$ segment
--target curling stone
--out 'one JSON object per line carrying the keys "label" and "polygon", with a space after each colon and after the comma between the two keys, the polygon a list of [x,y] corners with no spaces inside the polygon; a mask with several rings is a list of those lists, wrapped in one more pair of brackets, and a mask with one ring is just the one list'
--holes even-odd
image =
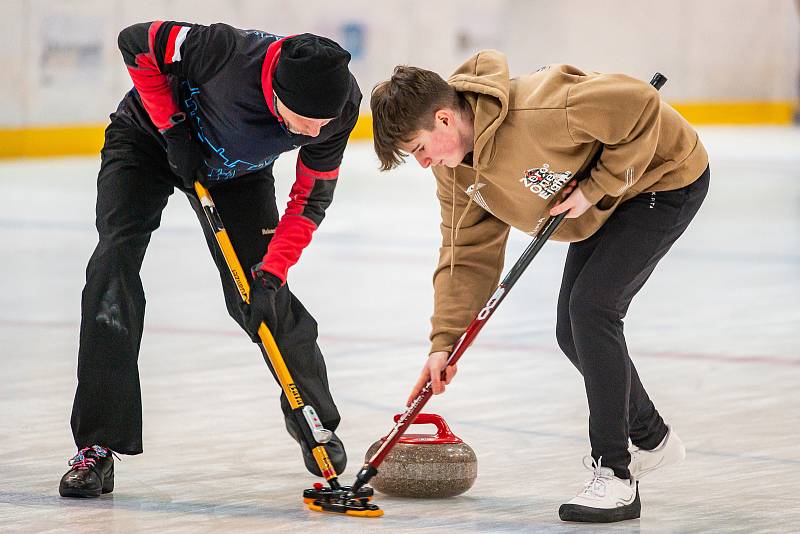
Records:
{"label": "curling stone", "polygon": [[[456,496],[465,492],[472,486],[477,476],[477,458],[472,448],[454,435],[443,418],[439,415],[420,413],[412,424],[433,424],[436,428],[436,434],[404,434],[385,458],[378,469],[378,473],[370,482],[371,486],[380,492],[394,496],[424,498],[440,498]],[[372,444],[365,456],[367,460],[375,453],[385,438]],[[401,414],[393,416],[396,423]]]}

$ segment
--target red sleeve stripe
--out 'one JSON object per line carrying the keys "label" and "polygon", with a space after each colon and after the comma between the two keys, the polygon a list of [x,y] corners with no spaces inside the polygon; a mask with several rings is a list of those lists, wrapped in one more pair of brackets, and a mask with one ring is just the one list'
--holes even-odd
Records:
{"label": "red sleeve stripe", "polygon": [[155,37],[163,21],[156,21],[151,24],[148,34],[148,52],[135,55],[136,67],[128,67],[128,71],[135,86],[139,93],[145,108],[154,124],[160,131],[170,127],[169,118],[179,111],[178,107],[172,95],[172,91],[166,76],[160,72],[154,53],[154,47]]}
{"label": "red sleeve stripe", "polygon": [[296,264],[304,248],[308,246],[317,227],[310,219],[300,216],[285,214],[280,220],[263,261],[262,269],[276,276],[285,282],[287,278],[289,268]]}
{"label": "red sleeve stripe", "polygon": [[338,178],[339,168],[326,172],[314,170],[305,165],[298,155],[296,169],[296,179],[290,191],[290,198],[283,216],[279,222],[266,254],[263,259],[263,269],[285,281],[289,268],[296,264],[300,257],[303,250],[308,246],[317,227],[316,223],[303,214],[310,196],[317,180],[333,180]]}
{"label": "red sleeve stripe", "polygon": [[145,54],[136,55],[136,61],[140,68],[127,67],[131,78],[154,125],[161,131],[170,127],[170,117],[180,111],[172,95],[171,88],[166,77],[148,65],[149,57]]}
{"label": "red sleeve stripe", "polygon": [[304,209],[307,204],[308,199],[313,189],[315,181],[314,175],[307,173],[300,173],[300,167],[301,163],[298,156],[298,169],[296,179],[292,187],[289,195],[290,199],[285,210],[285,215],[302,215]]}
{"label": "red sleeve stripe", "polygon": [[[148,33],[148,49],[147,56],[150,61],[150,65],[157,71],[155,72],[160,72],[156,58],[155,53],[155,39],[158,31],[163,23],[163,21],[154,21],[150,26]],[[138,60],[138,55],[137,58],[137,63],[139,63]]]}
{"label": "red sleeve stripe", "polygon": [[177,62],[181,60],[181,55],[180,48],[185,39],[190,29],[188,26],[175,26],[171,28],[164,57],[164,63],[169,64]]}
{"label": "red sleeve stripe", "polygon": [[296,172],[298,179],[301,175],[307,177],[311,177],[312,179],[329,180],[337,179],[339,174],[339,167],[330,171],[321,171],[315,170],[305,165],[298,155],[296,167]]}

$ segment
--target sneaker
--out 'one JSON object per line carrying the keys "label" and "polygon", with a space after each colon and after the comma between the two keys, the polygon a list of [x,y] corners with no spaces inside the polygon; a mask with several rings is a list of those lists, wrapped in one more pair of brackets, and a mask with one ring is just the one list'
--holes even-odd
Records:
{"label": "sneaker", "polygon": [[583,461],[585,467],[593,472],[593,476],[575,498],[559,507],[559,517],[563,521],[602,523],[614,522],[639,518],[641,510],[638,488],[638,483],[634,479],[626,480],[616,477],[612,469],[602,466],[600,461],[595,462],[591,456],[586,456]]}
{"label": "sneaker", "polygon": [[69,460],[70,470],[62,476],[59,486],[59,492],[62,497],[96,497],[113,491],[114,485],[114,466],[112,452],[107,448],[97,445],[79,450],[77,454]]}
{"label": "sneaker", "polygon": [[629,468],[632,477],[638,480],[655,470],[670,465],[677,464],[685,458],[686,452],[684,445],[680,438],[669,425],[667,434],[660,444],[654,449],[650,450],[643,449],[633,446],[629,449],[631,456],[631,460]]}

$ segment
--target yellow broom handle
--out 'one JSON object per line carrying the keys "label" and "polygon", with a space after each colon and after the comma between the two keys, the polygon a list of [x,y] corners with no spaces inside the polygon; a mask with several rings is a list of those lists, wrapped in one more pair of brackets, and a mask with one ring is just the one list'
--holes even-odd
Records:
{"label": "yellow broom handle", "polygon": [[[195,182],[195,190],[199,198],[204,211],[208,219],[235,283],[243,300],[248,304],[250,289],[247,274],[242,268],[208,190],[200,182]],[[266,324],[262,322],[258,330],[258,334],[264,347],[281,386],[290,404],[293,409],[303,407],[304,403],[281,354],[272,334]]]}

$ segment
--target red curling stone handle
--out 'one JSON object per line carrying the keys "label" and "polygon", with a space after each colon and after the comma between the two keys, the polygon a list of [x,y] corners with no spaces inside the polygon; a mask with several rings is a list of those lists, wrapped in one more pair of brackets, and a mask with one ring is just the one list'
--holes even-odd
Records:
{"label": "red curling stone handle", "polygon": [[[410,425],[421,424],[433,424],[437,429],[435,435],[405,435],[400,438],[400,442],[407,443],[415,443],[420,444],[424,443],[431,444],[460,443],[463,441],[452,432],[443,417],[437,414],[425,413],[419,413]],[[403,414],[396,414],[394,418],[395,424]]]}

